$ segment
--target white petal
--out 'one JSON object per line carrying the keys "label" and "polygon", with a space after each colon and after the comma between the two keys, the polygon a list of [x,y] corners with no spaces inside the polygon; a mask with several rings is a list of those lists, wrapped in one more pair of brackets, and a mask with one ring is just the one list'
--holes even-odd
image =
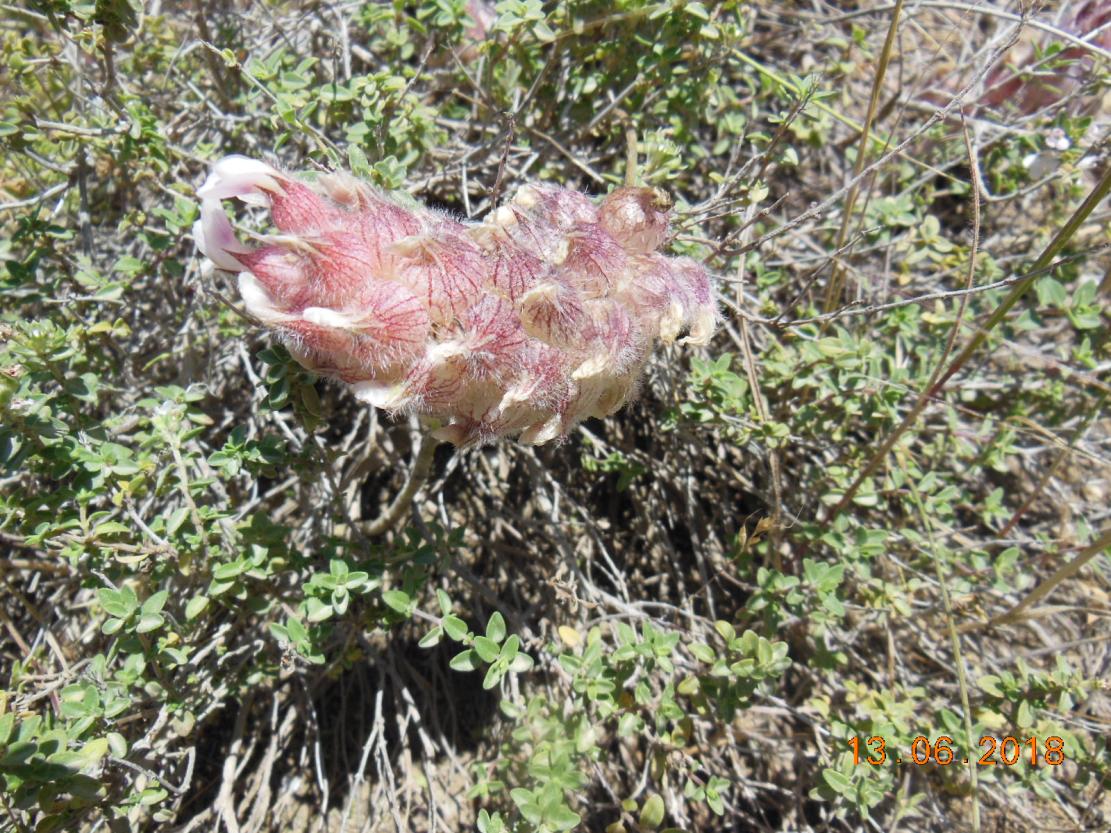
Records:
{"label": "white petal", "polygon": [[532,186],[524,185],[518,189],[512,201],[516,204],[526,209],[532,208],[538,204],[540,199],[538,192]]}
{"label": "white petal", "polygon": [[451,424],[440,427],[431,432],[431,436],[436,439],[457,446],[461,445],[467,438],[468,432],[463,425],[457,424]]}
{"label": "white petal", "polygon": [[584,380],[602,376],[610,368],[611,362],[611,355],[607,352],[602,352],[594,355],[579,365],[572,373],[572,378],[576,380]]}
{"label": "white petal", "polygon": [[206,199],[224,199],[232,197],[239,197],[250,203],[266,205],[268,201],[261,192],[280,190],[279,180],[283,177],[277,170],[261,161],[238,155],[234,155],[225,158],[214,164],[211,172],[205,182],[197,192],[200,197]]}
{"label": "white petal", "polygon": [[535,391],[535,384],[526,386],[514,386],[509,388],[505,393],[500,401],[498,407],[499,413],[506,413],[514,406],[530,401]]}
{"label": "white petal", "polygon": [[492,216],[493,223],[498,226],[505,228],[518,224],[517,214],[509,207],[503,205],[496,209]]}
{"label": "white petal", "polygon": [[712,310],[701,310],[696,314],[690,327],[688,336],[682,339],[679,343],[700,346],[708,344],[713,333],[715,324],[715,316]]}
{"label": "white petal", "polygon": [[543,283],[534,287],[520,297],[520,304],[523,306],[530,306],[553,303],[559,295],[559,289],[554,283]]}
{"label": "white petal", "polygon": [[666,344],[670,344],[674,342],[684,322],[684,315],[682,305],[677,301],[673,300],[666,311],[662,315],[659,322],[660,336],[661,341]]}
{"label": "white petal", "polygon": [[230,271],[242,271],[245,267],[232,253],[245,253],[252,250],[237,239],[232,225],[218,200],[206,199],[201,202],[200,219],[194,224],[193,233],[198,249],[220,268]]}
{"label": "white petal", "polygon": [[375,407],[391,410],[399,409],[407,400],[404,386],[396,383],[384,383],[373,381],[356,382],[351,388],[356,398]]}
{"label": "white petal", "polygon": [[213,166],[213,171],[225,176],[243,174],[261,174],[278,173],[273,167],[259,160],[239,154],[231,154],[217,161]]}
{"label": "white petal", "polygon": [[453,359],[461,356],[466,353],[466,349],[463,344],[455,340],[435,344],[427,350],[427,358],[430,363],[434,365],[438,365],[446,363]]}
{"label": "white petal", "polygon": [[554,416],[545,422],[528,427],[520,436],[519,440],[521,443],[529,445],[538,445],[543,444],[559,436],[561,424],[558,416]]}
{"label": "white petal", "polygon": [[278,309],[270,296],[255,276],[248,272],[241,272],[238,278],[238,286],[241,297],[248,312],[266,324],[280,323],[295,320],[295,317]]}
{"label": "white petal", "polygon": [[302,318],[310,323],[321,326],[344,330],[357,329],[362,323],[349,315],[332,309],[320,307],[306,307],[302,313]]}

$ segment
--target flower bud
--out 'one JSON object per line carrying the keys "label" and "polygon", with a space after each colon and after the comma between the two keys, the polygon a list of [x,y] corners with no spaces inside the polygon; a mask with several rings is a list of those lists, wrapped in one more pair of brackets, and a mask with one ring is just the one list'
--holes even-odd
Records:
{"label": "flower bud", "polygon": [[657,189],[626,186],[615,190],[604,199],[598,213],[599,225],[629,253],[646,254],[656,251],[664,242],[668,233],[671,202],[665,193]]}

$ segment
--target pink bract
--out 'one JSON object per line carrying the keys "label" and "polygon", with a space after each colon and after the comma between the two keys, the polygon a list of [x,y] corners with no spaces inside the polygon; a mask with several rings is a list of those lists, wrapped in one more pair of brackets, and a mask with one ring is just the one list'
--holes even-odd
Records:
{"label": "pink bract", "polygon": [[[329,173],[308,184],[257,160],[232,155],[216,163],[200,190],[201,216],[193,230],[199,248],[218,268],[238,273],[240,293],[247,311],[281,338],[296,359],[311,370],[349,384],[357,398],[391,412],[416,412],[442,420],[437,437],[462,446],[514,436],[527,443],[543,443],[566,435],[581,419],[609,416],[631,399],[656,340],[671,343],[686,330],[685,343],[706,344],[717,321],[717,304],[708,272],[696,261],[657,254],[668,235],[669,203],[657,190],[621,187],[596,205],[584,194],[548,185],[527,185],[481,224],[464,224],[432,210],[407,205],[350,176]],[[249,246],[238,237],[222,203],[231,198],[268,209],[277,234],[258,236],[261,245]]]}

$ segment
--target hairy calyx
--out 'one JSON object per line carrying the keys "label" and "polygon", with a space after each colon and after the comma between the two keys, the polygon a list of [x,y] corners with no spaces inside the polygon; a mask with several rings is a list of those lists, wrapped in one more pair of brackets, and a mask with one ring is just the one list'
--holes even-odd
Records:
{"label": "hairy calyx", "polygon": [[[201,216],[193,231],[200,249],[218,268],[239,273],[239,289],[247,310],[282,339],[296,359],[310,370],[346,382],[358,398],[390,412],[417,412],[443,421],[437,437],[461,446],[513,435],[528,443],[542,443],[564,435],[583,418],[609,416],[631,398],[655,341],[670,343],[686,331],[685,343],[705,344],[716,325],[716,306],[708,272],[695,261],[658,254],[668,234],[669,205],[661,193],[648,188],[620,187],[596,205],[581,193],[547,185],[526,185],[481,224],[465,224],[429,209],[407,207],[365,183],[340,173],[321,176],[311,186],[258,160],[233,155],[219,161],[200,190]],[[237,237],[222,204],[231,198],[267,208],[279,233],[262,237],[259,246],[248,246]]]}

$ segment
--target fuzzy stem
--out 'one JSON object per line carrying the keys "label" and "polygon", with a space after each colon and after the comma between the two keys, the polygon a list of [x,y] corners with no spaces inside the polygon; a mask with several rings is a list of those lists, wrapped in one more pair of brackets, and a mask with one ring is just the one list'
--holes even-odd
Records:
{"label": "fuzzy stem", "polygon": [[406,482],[389,507],[378,517],[372,521],[366,522],[362,527],[363,534],[369,537],[379,536],[393,528],[403,515],[418,491],[423,487],[430,473],[435,451],[439,443],[429,433],[421,434],[420,445],[414,456],[413,462]]}

